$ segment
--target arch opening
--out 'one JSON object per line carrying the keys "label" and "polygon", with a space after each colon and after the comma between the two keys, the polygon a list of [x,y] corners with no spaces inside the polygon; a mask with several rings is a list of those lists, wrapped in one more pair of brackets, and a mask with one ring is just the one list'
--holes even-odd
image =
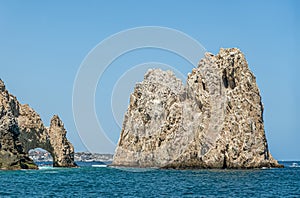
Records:
{"label": "arch opening", "polygon": [[34,161],[34,163],[40,167],[45,166],[53,166],[53,158],[52,154],[48,151],[44,149],[37,147],[38,148],[30,149],[28,152],[29,157]]}

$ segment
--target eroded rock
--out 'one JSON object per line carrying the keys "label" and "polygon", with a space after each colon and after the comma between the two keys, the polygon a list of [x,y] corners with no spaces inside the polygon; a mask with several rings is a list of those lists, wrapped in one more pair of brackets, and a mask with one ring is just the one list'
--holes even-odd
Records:
{"label": "eroded rock", "polygon": [[36,169],[37,167],[28,156],[28,150],[36,148],[42,148],[50,152],[53,158],[53,166],[66,167],[73,167],[77,165],[74,162],[74,149],[71,143],[66,139],[66,131],[61,120],[60,120],[58,116],[53,116],[49,129],[44,126],[40,117],[32,108],[27,105],[23,105],[19,103],[15,96],[11,95],[6,89],[2,80],[0,80],[0,169]]}
{"label": "eroded rock", "polygon": [[165,72],[158,69],[150,70],[145,74],[144,81],[137,84],[130,98],[130,103],[124,119],[123,126],[117,148],[114,156],[113,165],[118,166],[175,168],[249,168],[272,167],[281,167],[269,152],[263,124],[263,107],[259,90],[256,84],[256,79],[250,70],[243,54],[237,48],[221,49],[217,55],[206,53],[205,57],[199,62],[199,66],[193,69],[192,73],[188,75],[186,86],[169,71]]}

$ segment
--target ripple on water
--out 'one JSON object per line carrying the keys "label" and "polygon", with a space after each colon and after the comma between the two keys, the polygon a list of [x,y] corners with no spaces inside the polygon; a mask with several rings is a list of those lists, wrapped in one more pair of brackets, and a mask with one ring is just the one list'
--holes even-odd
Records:
{"label": "ripple on water", "polygon": [[58,197],[74,196],[85,197],[109,197],[113,196],[120,197],[144,197],[148,196],[153,197],[208,197],[212,196],[235,197],[257,197],[266,196],[268,197],[285,196],[295,197],[300,196],[300,168],[293,168],[289,167],[292,163],[285,163],[286,167],[282,169],[230,170],[169,170],[147,169],[118,168],[106,167],[96,168],[89,165],[79,168],[63,168],[43,167],[39,170],[15,171],[0,171],[0,197],[10,196],[41,197],[47,196]]}

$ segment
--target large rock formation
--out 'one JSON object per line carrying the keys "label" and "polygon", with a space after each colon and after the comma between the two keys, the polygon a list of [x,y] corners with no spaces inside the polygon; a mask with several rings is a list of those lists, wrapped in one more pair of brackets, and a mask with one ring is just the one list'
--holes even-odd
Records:
{"label": "large rock formation", "polygon": [[2,80],[0,80],[0,169],[36,169],[37,167],[28,156],[28,150],[36,148],[42,148],[50,152],[53,158],[53,166],[64,167],[73,167],[77,165],[74,162],[74,149],[71,143],[66,139],[66,131],[62,122],[57,115],[53,116],[51,123],[49,128],[45,127],[39,115],[31,108],[27,105],[23,105],[19,103],[15,96],[11,95],[6,89]]}
{"label": "large rock formation", "polygon": [[263,107],[259,90],[256,84],[256,79],[249,69],[244,56],[237,48],[231,49],[221,49],[218,55],[207,53],[200,62],[198,67],[193,69],[192,73],[188,75],[186,86],[169,71],[165,72],[158,69],[148,71],[143,82],[137,84],[130,98],[130,103],[125,116],[119,142],[114,156],[113,165],[118,166],[171,168],[248,168],[271,167],[281,167],[269,152],[263,124]]}

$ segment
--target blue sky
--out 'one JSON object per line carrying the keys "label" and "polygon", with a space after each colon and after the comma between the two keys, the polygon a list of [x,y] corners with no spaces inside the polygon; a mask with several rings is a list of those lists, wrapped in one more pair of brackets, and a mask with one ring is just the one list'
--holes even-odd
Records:
{"label": "blue sky", "polygon": [[[30,104],[41,116],[47,126],[53,114],[59,114],[63,121],[68,132],[68,136],[73,143],[77,152],[86,150],[77,133],[72,114],[72,98],[73,84],[80,65],[86,56],[99,42],[113,34],[126,29],[142,26],[162,26],[176,29],[189,35],[198,41],[210,52],[217,53],[220,47],[238,47],[245,53],[250,68],[254,73],[261,91],[265,108],[264,116],[266,132],[271,153],[276,158],[282,160],[300,159],[300,150],[299,146],[300,136],[299,117],[300,107],[298,101],[300,100],[298,76],[300,69],[297,57],[299,50],[299,25],[300,17],[296,10],[300,8],[300,1],[177,1],[115,1],[0,1],[0,78],[4,80],[9,91],[18,97],[21,102]],[[106,120],[108,130],[113,131],[112,139],[118,139],[119,127],[114,123],[108,108],[101,107],[110,103],[111,87],[104,85],[121,76],[119,69],[122,65],[128,68],[143,61],[162,61],[174,66],[188,64],[173,54],[148,50],[142,50],[120,57],[99,85],[96,94],[96,107],[99,118]]]}

